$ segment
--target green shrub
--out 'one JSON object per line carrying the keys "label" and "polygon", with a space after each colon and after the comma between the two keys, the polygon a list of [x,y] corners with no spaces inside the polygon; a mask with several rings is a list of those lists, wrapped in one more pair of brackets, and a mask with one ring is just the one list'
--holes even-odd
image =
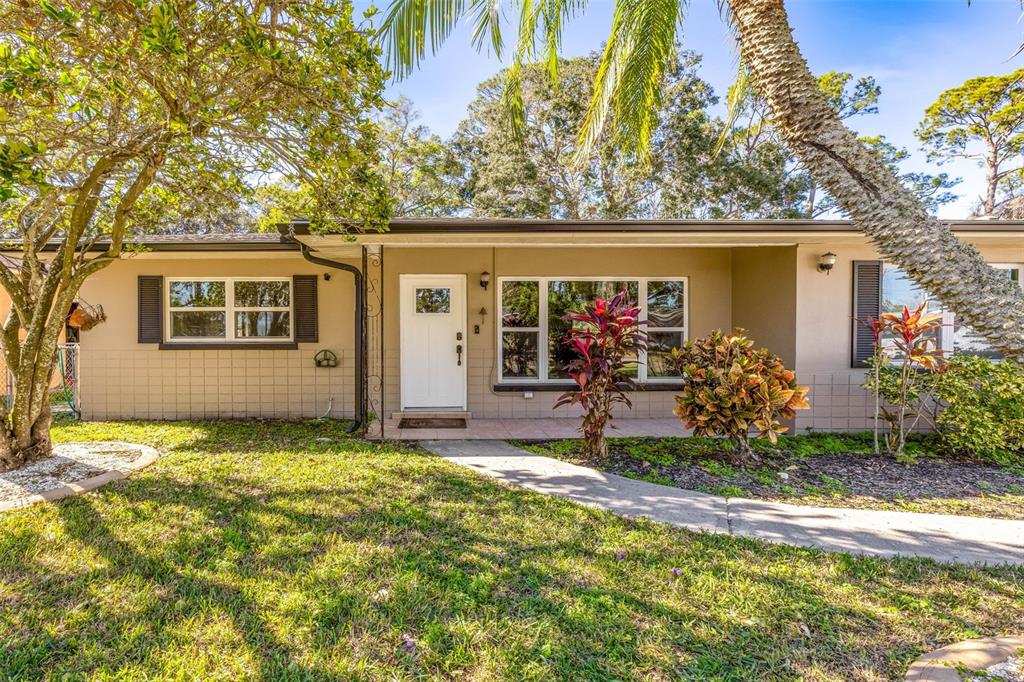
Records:
{"label": "green shrub", "polygon": [[937,417],[937,426],[944,445],[952,451],[1007,465],[1024,465],[1024,368],[1010,360],[995,362],[986,358],[969,356],[954,356],[947,364],[945,371],[938,376],[936,382],[936,394],[942,405]]}

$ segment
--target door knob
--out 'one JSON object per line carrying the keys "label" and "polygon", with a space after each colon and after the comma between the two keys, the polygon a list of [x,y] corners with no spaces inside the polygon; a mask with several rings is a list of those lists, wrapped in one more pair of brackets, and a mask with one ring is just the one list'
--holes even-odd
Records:
{"label": "door knob", "polygon": [[463,348],[462,344],[458,344],[456,348],[457,354],[457,366],[461,366],[462,362],[462,358]]}

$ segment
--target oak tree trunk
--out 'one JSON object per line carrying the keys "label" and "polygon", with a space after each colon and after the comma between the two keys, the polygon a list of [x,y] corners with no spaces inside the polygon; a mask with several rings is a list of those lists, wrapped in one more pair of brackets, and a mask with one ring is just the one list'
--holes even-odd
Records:
{"label": "oak tree trunk", "polygon": [[51,412],[48,401],[41,410],[38,416],[29,425],[27,429],[16,429],[8,423],[4,423],[0,439],[0,472],[18,468],[34,461],[50,456],[52,452],[52,443],[50,438]]}
{"label": "oak tree trunk", "polygon": [[51,455],[52,447],[49,430],[51,425],[50,390],[60,331],[63,324],[63,316],[53,310],[42,335],[35,339],[30,332],[12,348],[6,337],[0,342],[13,378],[13,393],[10,410],[0,424],[0,471],[10,470]]}
{"label": "oak tree trunk", "polygon": [[55,263],[46,278],[38,279],[22,274],[27,286],[17,292],[21,307],[30,311],[32,315],[19,317],[14,302],[0,330],[0,352],[13,377],[13,393],[10,408],[2,406],[0,424],[0,471],[6,471],[50,455],[52,447],[49,431],[52,417],[49,391],[57,358],[59,337],[65,325],[68,311],[86,277],[108,265],[111,259],[97,259],[62,281]]}
{"label": "oak tree trunk", "polygon": [[739,39],[742,57],[758,94],[765,99],[774,115],[773,122],[786,142],[814,176],[816,183],[826,189],[886,258],[897,265],[961,320],[986,338],[992,346],[1018,361],[1024,360],[1024,290],[988,265],[975,247],[959,240],[948,226],[929,214],[921,202],[902,185],[894,173],[858,140],[829,107],[794,40],[782,0],[729,0]]}
{"label": "oak tree trunk", "polygon": [[52,368],[55,355],[52,351],[47,358],[39,358],[32,352],[23,352],[17,365],[11,368],[13,379],[12,409],[0,426],[0,471],[10,470],[50,455],[52,448],[49,431],[51,422],[51,412],[49,400],[49,389],[52,376]]}

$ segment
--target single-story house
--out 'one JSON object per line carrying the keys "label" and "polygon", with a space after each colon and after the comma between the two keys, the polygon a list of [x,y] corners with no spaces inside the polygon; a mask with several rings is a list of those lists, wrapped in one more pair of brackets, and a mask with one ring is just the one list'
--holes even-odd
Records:
{"label": "single-story house", "polygon": [[[639,360],[633,406],[619,418],[669,418],[679,383],[667,358],[672,347],[716,329],[745,328],[757,342],[780,355],[810,389],[812,409],[798,414],[796,429],[855,430],[869,428],[869,398],[859,386],[871,340],[854,319],[918,301],[924,296],[847,221],[567,221],[451,218],[395,219],[387,232],[351,236],[311,234],[302,222],[282,228],[281,234],[147,237],[136,240],[144,249],[110,266],[84,283],[81,299],[104,307],[107,321],[80,334],[80,410],[85,419],[305,418],[327,416],[366,419],[378,436],[402,417],[447,415],[468,419],[537,419],[578,414],[572,407],[551,408],[565,386],[562,314],[594,297],[625,289],[638,300],[649,323],[650,351]],[[954,221],[952,228],[1017,283],[1024,281],[1024,222]],[[948,352],[988,353],[985,343],[949,316],[940,341]]]}

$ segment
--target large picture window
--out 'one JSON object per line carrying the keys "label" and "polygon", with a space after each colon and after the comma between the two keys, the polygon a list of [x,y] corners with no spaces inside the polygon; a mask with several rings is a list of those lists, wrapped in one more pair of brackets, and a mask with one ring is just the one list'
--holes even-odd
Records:
{"label": "large picture window", "polygon": [[592,303],[597,298],[610,298],[622,290],[641,307],[641,318],[649,321],[650,350],[636,359],[631,372],[640,381],[672,380],[677,377],[669,359],[671,349],[680,346],[687,337],[687,316],[688,286],[685,278],[500,278],[499,283],[500,314],[499,319],[499,381],[515,382],[562,381],[569,379],[563,368],[573,359],[572,352],[564,342],[570,325],[561,318]]}
{"label": "large picture window", "polygon": [[168,342],[205,341],[284,341],[292,339],[291,280],[287,278],[193,278],[189,279],[167,279],[167,318]]}
{"label": "large picture window", "polygon": [[[989,346],[988,342],[971,328],[959,322],[951,311],[945,310],[937,300],[931,300],[928,311],[943,314],[943,324],[938,332],[937,345],[947,355],[958,354],[1000,358],[1000,354]],[[924,300],[929,298],[926,292],[912,282],[906,274],[893,265],[886,263],[883,268],[882,289],[882,313],[900,314],[904,305],[913,310]],[[992,264],[993,267],[1005,273],[1006,277],[1022,286],[1022,266],[1018,264]]]}

